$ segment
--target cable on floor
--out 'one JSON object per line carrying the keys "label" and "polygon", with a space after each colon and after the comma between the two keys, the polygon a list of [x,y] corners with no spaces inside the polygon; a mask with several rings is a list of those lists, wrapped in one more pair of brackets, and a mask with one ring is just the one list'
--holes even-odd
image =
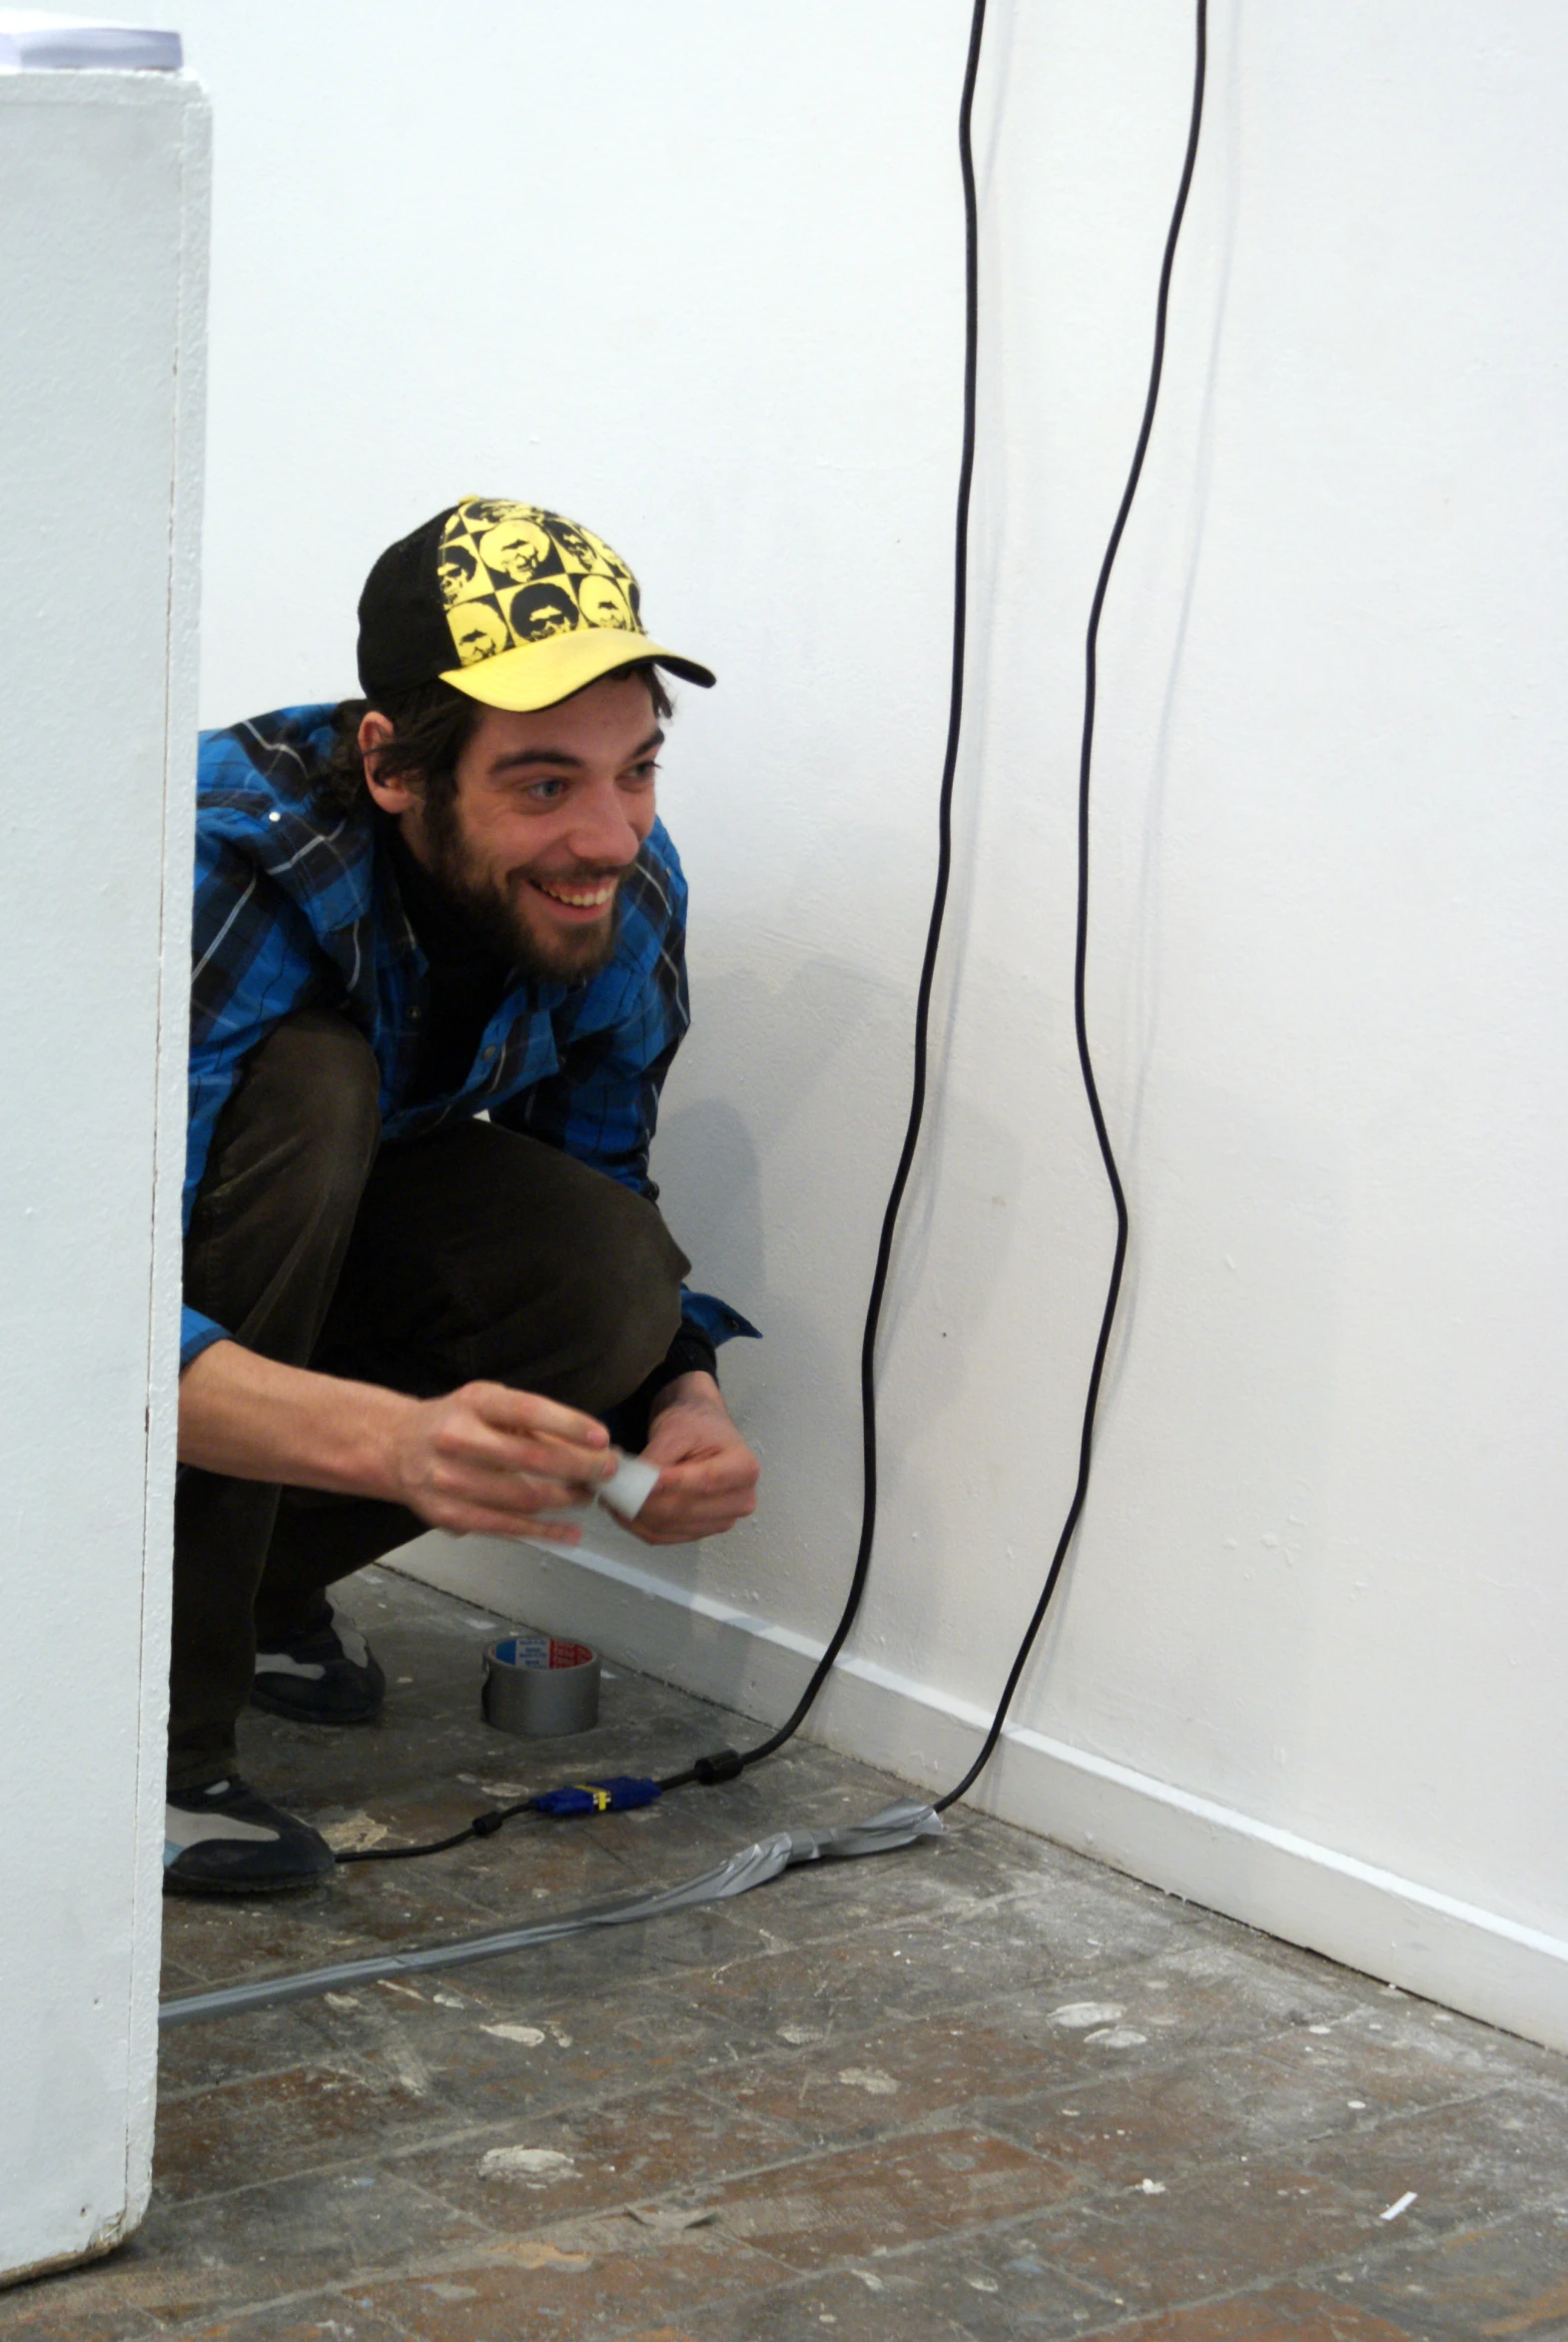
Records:
{"label": "cable on floor", "polygon": [[943,1836],[944,1826],[929,1804],[902,1799],[863,1822],[816,1831],[776,1832],[678,1885],[600,1901],[548,1919],[458,1940],[171,1997],[160,2003],[160,2030],[269,2007],[330,1991],[421,1973],[445,1970],[604,1928],[634,1924],[737,1896],[799,1865],[862,1858],[893,1851],[923,1838]]}

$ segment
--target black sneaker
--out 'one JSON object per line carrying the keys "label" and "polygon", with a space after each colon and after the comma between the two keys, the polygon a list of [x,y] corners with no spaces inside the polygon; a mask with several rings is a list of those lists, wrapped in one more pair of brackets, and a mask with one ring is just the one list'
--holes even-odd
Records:
{"label": "black sneaker", "polygon": [[354,1725],[374,1722],[383,1711],[386,1676],[352,1621],[334,1611],[328,1625],[257,1653],[251,1704],[267,1712],[299,1721],[329,1725]]}
{"label": "black sneaker", "polygon": [[265,1893],[316,1885],[333,1873],[336,1861],[332,1850],[313,1828],[259,1796],[233,1775],[201,1788],[167,1793],[164,1892],[204,1895]]}

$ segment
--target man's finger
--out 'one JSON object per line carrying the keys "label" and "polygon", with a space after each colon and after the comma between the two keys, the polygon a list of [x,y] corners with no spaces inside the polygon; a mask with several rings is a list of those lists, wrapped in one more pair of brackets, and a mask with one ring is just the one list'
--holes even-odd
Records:
{"label": "man's finger", "polygon": [[539,1395],[492,1383],[475,1383],[467,1386],[464,1393],[480,1416],[500,1430],[521,1434],[541,1435],[565,1441],[572,1446],[602,1451],[609,1446],[609,1435],[603,1424],[590,1416]]}
{"label": "man's finger", "polygon": [[588,1499],[583,1485],[533,1474],[488,1472],[463,1475],[457,1490],[463,1500],[476,1502],[495,1510],[531,1516],[541,1512],[582,1508]]}
{"label": "man's finger", "polygon": [[436,1459],[422,1486],[430,1504],[472,1504],[500,1514],[532,1515],[543,1510],[580,1508],[590,1500],[591,1488],[580,1482],[560,1479],[552,1472],[530,1472],[513,1469],[503,1455],[486,1454],[476,1457],[464,1451],[448,1451]]}
{"label": "man's finger", "polygon": [[663,1465],[656,1495],[668,1491],[688,1498],[735,1493],[755,1486],[758,1475],[756,1460],[749,1455],[728,1455]]}
{"label": "man's finger", "polygon": [[557,1477],[566,1477],[594,1487],[614,1477],[621,1459],[619,1451],[611,1446],[586,1450],[577,1445],[552,1438],[542,1438],[532,1442],[537,1461],[533,1468]]}
{"label": "man's finger", "polygon": [[580,1542],[581,1530],[574,1523],[540,1520],[527,1515],[499,1511],[481,1504],[459,1504],[444,1507],[437,1525],[454,1534],[490,1534],[515,1539],[522,1537],[574,1546]]}
{"label": "man's finger", "polygon": [[635,1534],[650,1545],[665,1546],[688,1544],[728,1533],[745,1514],[722,1513],[711,1519],[693,1521],[684,1519],[674,1523],[645,1525],[642,1516],[632,1526]]}
{"label": "man's finger", "polygon": [[556,1438],[517,1434],[497,1428],[475,1414],[448,1422],[439,1443],[458,1462],[501,1473],[534,1475],[591,1489],[612,1475],[617,1463],[614,1449],[606,1447],[591,1451]]}
{"label": "man's finger", "polygon": [[[563,1510],[582,1509],[587,1501],[585,1489],[579,1483],[566,1483],[533,1475],[507,1475],[507,1485],[519,1510],[528,1514]],[[486,1501],[493,1501],[487,1490]]]}
{"label": "man's finger", "polygon": [[675,1496],[667,1500],[651,1499],[633,1526],[675,1530],[693,1538],[727,1528],[740,1518],[747,1517],[756,1510],[756,1497],[749,1492],[742,1496],[732,1495],[700,1501],[688,1501]]}
{"label": "man's finger", "polygon": [[700,1543],[706,1543],[729,1534],[736,1525],[732,1520],[722,1519],[715,1522],[701,1525],[645,1530],[637,1524],[637,1533],[641,1541],[658,1547],[685,1546]]}
{"label": "man's finger", "polygon": [[618,1463],[615,1450],[585,1451],[557,1441],[521,1441],[502,1437],[499,1445],[492,1453],[495,1468],[504,1472],[569,1484],[580,1494],[593,1490],[612,1478]]}

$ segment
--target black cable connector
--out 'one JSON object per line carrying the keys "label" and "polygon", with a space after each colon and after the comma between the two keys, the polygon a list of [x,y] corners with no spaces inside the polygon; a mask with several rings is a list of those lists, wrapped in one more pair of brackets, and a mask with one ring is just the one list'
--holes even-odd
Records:
{"label": "black cable connector", "polygon": [[[459,1845],[495,1835],[507,1821],[526,1813],[551,1819],[636,1810],[654,1804],[669,1785],[651,1778],[621,1776],[593,1782],[564,1784],[503,1807],[477,1814],[463,1829],[440,1840],[407,1847],[365,1849],[338,1855],[339,1864],[407,1860],[447,1851]],[[731,1772],[717,1777],[730,1778],[741,1768],[733,1750],[699,1763],[717,1765],[733,1759]]]}
{"label": "black cable connector", "polygon": [[338,1866],[410,1860],[440,1853],[494,1834],[507,1820],[526,1810],[530,1800],[507,1807],[477,1815],[461,1829],[439,1840],[405,1847],[386,1848],[380,1847],[346,1851],[336,1854]]}

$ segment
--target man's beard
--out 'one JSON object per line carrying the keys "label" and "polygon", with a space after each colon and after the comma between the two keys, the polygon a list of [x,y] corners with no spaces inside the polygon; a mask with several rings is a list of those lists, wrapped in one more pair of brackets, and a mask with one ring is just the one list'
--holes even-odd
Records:
{"label": "man's beard", "polygon": [[[438,799],[426,805],[423,825],[430,875],[464,925],[478,949],[519,972],[544,982],[583,982],[602,971],[613,958],[619,941],[620,899],[618,887],[603,922],[546,937],[536,933],[503,881],[478,874],[474,869],[451,802]],[[596,885],[612,873],[598,872],[551,874],[560,885]]]}

